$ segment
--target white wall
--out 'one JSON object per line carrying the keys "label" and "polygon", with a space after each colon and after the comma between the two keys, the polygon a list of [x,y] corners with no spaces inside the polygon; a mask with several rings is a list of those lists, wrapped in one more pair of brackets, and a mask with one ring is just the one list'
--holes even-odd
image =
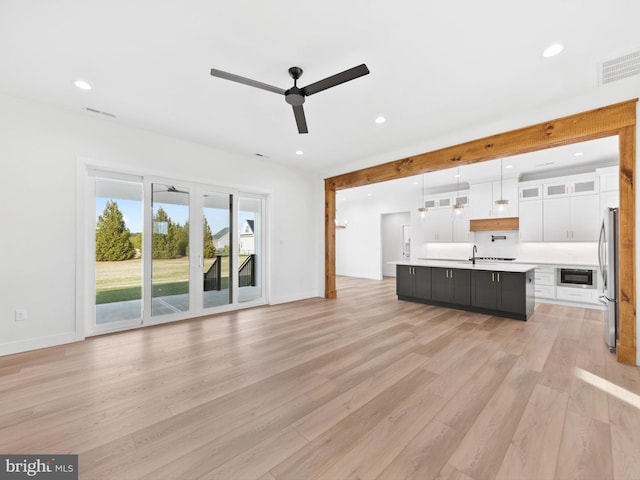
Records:
{"label": "white wall", "polygon": [[362,278],[381,279],[383,275],[382,270],[382,251],[381,214],[405,212],[409,210],[408,205],[414,205],[417,209],[417,201],[414,193],[399,192],[392,197],[381,198],[373,197],[365,197],[361,200],[354,201],[350,200],[341,201],[338,197],[337,206],[339,218],[347,220],[347,229],[336,230],[336,274]]}
{"label": "white wall", "polygon": [[[319,222],[310,215],[322,201],[319,178],[255,158],[232,155],[210,147],[124,126],[110,119],[101,119],[7,96],[0,95],[0,218],[3,224],[0,239],[0,355],[77,340],[80,336],[76,330],[75,294],[76,290],[76,171],[78,158],[125,165],[177,177],[196,178],[214,185],[225,185],[270,193],[270,270],[271,304],[322,295],[324,286],[318,281],[323,264],[317,253],[322,235]],[[27,309],[28,319],[24,322],[14,322],[14,309]]]}
{"label": "white wall", "polygon": [[[449,244],[441,243],[423,243],[419,257],[437,259],[464,259],[472,256],[472,248],[474,244],[478,247],[477,256],[486,257],[503,257],[514,258],[523,263],[553,263],[570,265],[574,264],[598,266],[597,253],[597,242],[518,242],[517,232],[509,231],[502,232],[475,232],[473,242]],[[491,241],[491,234],[506,236],[506,240],[499,240]]]}

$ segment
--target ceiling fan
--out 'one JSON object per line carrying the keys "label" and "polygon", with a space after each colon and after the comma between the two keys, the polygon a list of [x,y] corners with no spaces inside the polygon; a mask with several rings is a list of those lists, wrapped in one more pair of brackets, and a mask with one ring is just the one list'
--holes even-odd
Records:
{"label": "ceiling fan", "polygon": [[303,70],[299,67],[292,67],[288,69],[289,75],[294,79],[294,86],[287,90],[237,75],[212,68],[211,73],[212,76],[229,80],[284,95],[286,102],[292,106],[299,133],[302,134],[308,132],[304,111],[302,106],[305,101],[305,97],[352,80],[370,73],[366,65],[362,64],[360,65],[331,76],[301,88],[297,88],[297,80],[302,76]]}

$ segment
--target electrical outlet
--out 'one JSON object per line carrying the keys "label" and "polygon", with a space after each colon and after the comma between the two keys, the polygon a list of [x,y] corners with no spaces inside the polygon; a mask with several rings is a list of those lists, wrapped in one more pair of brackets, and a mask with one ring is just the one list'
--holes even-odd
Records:
{"label": "electrical outlet", "polygon": [[15,321],[18,322],[23,322],[27,320],[27,311],[23,309],[16,309],[15,312]]}

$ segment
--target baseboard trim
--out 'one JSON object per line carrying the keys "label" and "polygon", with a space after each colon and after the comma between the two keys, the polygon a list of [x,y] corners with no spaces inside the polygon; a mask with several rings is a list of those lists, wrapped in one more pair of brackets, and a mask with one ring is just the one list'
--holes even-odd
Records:
{"label": "baseboard trim", "polygon": [[0,344],[0,356],[12,355],[29,351],[52,347],[84,340],[84,338],[79,338],[76,332],[66,332],[66,333],[44,337],[40,337]]}
{"label": "baseboard trim", "polygon": [[373,274],[350,273],[337,273],[336,276],[342,276],[358,278],[374,280],[382,280],[383,278],[382,276]]}
{"label": "baseboard trim", "polygon": [[315,298],[320,297],[320,295],[309,293],[305,294],[301,294],[291,295],[276,297],[271,298],[270,305],[274,305],[293,302],[297,301],[306,300],[311,298]]}

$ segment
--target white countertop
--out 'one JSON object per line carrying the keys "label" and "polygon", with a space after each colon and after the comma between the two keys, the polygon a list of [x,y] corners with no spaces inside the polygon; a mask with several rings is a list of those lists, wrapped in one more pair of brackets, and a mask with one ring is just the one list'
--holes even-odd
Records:
{"label": "white countertop", "polygon": [[390,262],[398,265],[436,267],[443,268],[465,269],[489,271],[511,272],[522,273],[536,268],[537,264],[532,264],[512,262],[495,262],[479,261],[474,265],[469,260],[413,260],[404,261]]}
{"label": "white countertop", "polygon": [[[571,262],[545,261],[529,260],[527,259],[521,260],[517,259],[514,263],[531,264],[538,266],[549,266],[569,268],[575,267],[576,268],[598,268],[597,263],[586,262],[586,263]],[[420,257],[416,260],[421,261],[439,261],[462,262],[466,260],[458,258],[420,258]],[[495,262],[501,264],[504,262]]]}

